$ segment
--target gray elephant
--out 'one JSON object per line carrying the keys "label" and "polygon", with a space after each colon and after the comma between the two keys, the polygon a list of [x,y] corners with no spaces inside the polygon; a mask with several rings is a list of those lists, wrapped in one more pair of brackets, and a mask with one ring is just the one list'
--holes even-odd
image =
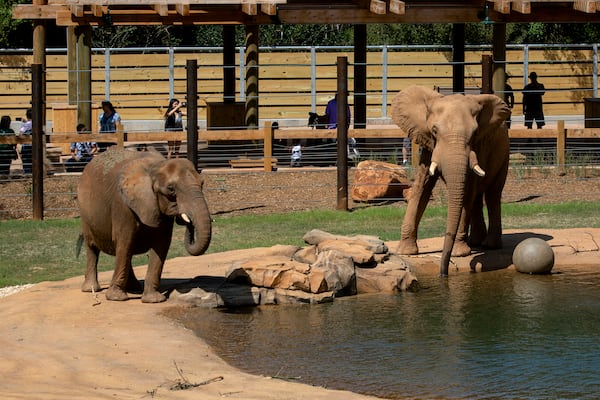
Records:
{"label": "gray elephant", "polygon": [[[395,96],[392,103],[392,120],[421,146],[420,162],[402,226],[401,238],[398,250],[399,254],[417,254],[417,228],[439,176],[446,182],[448,197],[448,211],[440,271],[446,277],[451,256],[465,256],[471,253],[471,246],[482,246],[488,248],[500,248],[502,231],[501,224],[501,197],[507,174],[509,161],[509,139],[505,121],[511,115],[508,106],[497,96],[488,94],[474,95],[443,95],[430,89],[418,86],[410,86]],[[488,211],[489,229],[486,229],[483,212],[484,197]]]}
{"label": "gray elephant", "polygon": [[97,275],[97,264],[100,251],[115,256],[115,268],[111,283],[106,293],[106,299],[120,301],[129,299],[127,292],[140,293],[142,286],[134,275],[131,258],[133,254],[149,253],[148,267],[143,287],[141,302],[152,303],[165,301],[166,297],[158,291],[163,267],[170,245],[174,221],[186,225],[184,244],[188,253],[195,256],[205,253],[211,239],[211,218],[202,192],[203,180],[190,161],[183,159],[166,160],[160,153],[154,151],[144,152],[110,149],[96,157],[85,167],[78,186],[77,195],[82,225],[82,235],[87,254],[87,265],[82,291],[87,292],[100,290]]}

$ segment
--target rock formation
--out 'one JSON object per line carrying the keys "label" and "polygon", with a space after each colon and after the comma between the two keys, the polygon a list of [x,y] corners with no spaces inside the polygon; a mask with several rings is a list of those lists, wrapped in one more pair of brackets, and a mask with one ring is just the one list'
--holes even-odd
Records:
{"label": "rock formation", "polygon": [[242,256],[231,263],[229,270],[222,279],[205,282],[201,277],[186,283],[177,285],[170,294],[169,301],[204,307],[230,307],[263,305],[267,304],[314,303],[332,302],[335,297],[368,293],[395,293],[416,288],[417,281],[405,262],[398,256],[390,254],[385,243],[375,236],[358,235],[349,237],[331,234],[320,230],[312,230],[303,237],[308,246],[300,248],[280,245],[253,251],[251,256],[246,257]]}
{"label": "rock formation", "polygon": [[370,160],[366,160],[359,163],[356,169],[354,179],[354,183],[351,189],[351,196],[354,201],[364,202],[394,198],[407,198],[407,192],[411,184],[403,167],[395,164]]}

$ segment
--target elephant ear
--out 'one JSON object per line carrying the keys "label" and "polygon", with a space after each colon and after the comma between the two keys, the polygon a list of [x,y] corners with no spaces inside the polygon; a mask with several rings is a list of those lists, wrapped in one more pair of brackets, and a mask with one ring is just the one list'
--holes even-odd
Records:
{"label": "elephant ear", "polygon": [[124,201],[139,218],[143,224],[151,227],[155,227],[159,226],[161,219],[161,214],[158,205],[157,197],[153,189],[153,179],[150,172],[153,166],[157,163],[166,161],[160,154],[156,155],[148,153],[148,155],[131,160],[124,166],[120,177],[119,186],[120,194]]}
{"label": "elephant ear", "polygon": [[427,126],[427,120],[430,103],[436,99],[443,97],[443,95],[433,90],[420,86],[409,86],[396,95],[392,102],[392,120],[397,125],[414,141],[421,146],[432,151],[434,147],[434,140]]}
{"label": "elephant ear", "polygon": [[510,109],[506,103],[496,95],[488,94],[483,94],[479,95],[472,95],[473,97],[482,107],[478,117],[478,123],[480,131],[487,132],[491,130],[495,130],[509,117],[511,113]]}

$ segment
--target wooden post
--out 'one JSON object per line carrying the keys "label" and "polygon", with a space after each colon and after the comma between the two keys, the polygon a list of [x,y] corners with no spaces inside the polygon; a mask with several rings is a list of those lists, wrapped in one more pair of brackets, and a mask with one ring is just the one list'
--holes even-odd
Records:
{"label": "wooden post", "polygon": [[[91,48],[92,28],[88,25],[76,27],[75,29],[77,40],[77,93],[78,123],[82,123],[90,130],[93,123],[98,123],[92,120],[91,101],[92,94],[91,71]],[[75,125],[70,129],[76,129]]]}
{"label": "wooden post", "polygon": [[126,140],[125,135],[123,124],[119,122],[116,127],[117,143],[117,148],[122,149],[124,149],[124,145]]}
{"label": "wooden post", "polygon": [[236,53],[235,46],[235,25],[223,25],[223,30],[222,34],[223,40],[223,99],[224,103],[231,103],[235,102],[235,94],[236,96],[235,87],[235,57]]}
{"label": "wooden post", "polygon": [[197,65],[197,59],[191,59],[186,61],[186,70],[187,82],[186,80],[187,92],[186,98],[187,102],[187,158],[192,162],[196,169],[198,169],[198,112]]}
{"label": "wooden post", "polygon": [[453,73],[453,92],[458,93],[464,93],[465,87],[464,81],[465,75],[465,67],[464,63],[465,59],[465,24],[453,24],[452,29],[452,51]]}
{"label": "wooden post", "polygon": [[504,91],[505,83],[506,68],[505,64],[506,60],[506,24],[502,23],[495,23],[493,26],[493,41],[492,46],[493,60],[493,72],[492,93],[496,93],[503,101],[505,97]]}
{"label": "wooden post", "polygon": [[561,167],[565,167],[566,163],[566,138],[567,134],[566,133],[565,124],[564,120],[558,120],[557,123],[557,166]]}
{"label": "wooden post", "polygon": [[44,72],[42,64],[32,64],[32,182],[33,220],[43,220],[43,215],[44,207],[43,203],[44,179],[44,150],[45,144],[43,126],[43,111],[45,107],[43,93],[43,84],[42,84]]}
{"label": "wooden post", "polygon": [[258,107],[259,99],[259,25],[246,25],[246,38],[245,42],[246,46],[246,104],[245,125],[250,128],[258,129],[259,115],[259,111]]}
{"label": "wooden post", "polygon": [[354,129],[365,129],[367,118],[366,114],[367,102],[367,27],[363,24],[354,25]]}
{"label": "wooden post", "polygon": [[492,92],[492,59],[491,55],[482,55],[482,93],[491,94]]}
{"label": "wooden post", "polygon": [[273,170],[272,166],[273,150],[273,145],[274,131],[272,122],[269,121],[265,123],[264,130],[264,170],[267,172],[272,172]]}
{"label": "wooden post", "polygon": [[338,57],[337,60],[337,154],[337,210],[348,211],[348,140],[347,136],[348,130],[348,125],[347,110],[348,104],[347,99],[348,95],[347,82],[347,57]]}

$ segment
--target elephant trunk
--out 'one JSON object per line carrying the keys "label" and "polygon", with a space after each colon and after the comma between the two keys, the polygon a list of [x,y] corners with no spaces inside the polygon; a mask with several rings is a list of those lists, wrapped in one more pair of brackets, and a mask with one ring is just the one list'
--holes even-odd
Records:
{"label": "elephant trunk", "polygon": [[446,184],[448,195],[448,207],[446,227],[446,231],[444,239],[440,268],[440,276],[447,276],[450,259],[457,234],[464,203],[466,179],[468,167],[468,158],[460,155],[454,155],[445,160],[442,167],[443,175]]}
{"label": "elephant trunk", "polygon": [[193,206],[181,211],[180,217],[183,221],[186,227],[184,238],[184,245],[186,250],[190,255],[195,256],[203,254],[207,249],[210,243],[212,232],[212,223],[208,207],[202,195],[194,196]]}

